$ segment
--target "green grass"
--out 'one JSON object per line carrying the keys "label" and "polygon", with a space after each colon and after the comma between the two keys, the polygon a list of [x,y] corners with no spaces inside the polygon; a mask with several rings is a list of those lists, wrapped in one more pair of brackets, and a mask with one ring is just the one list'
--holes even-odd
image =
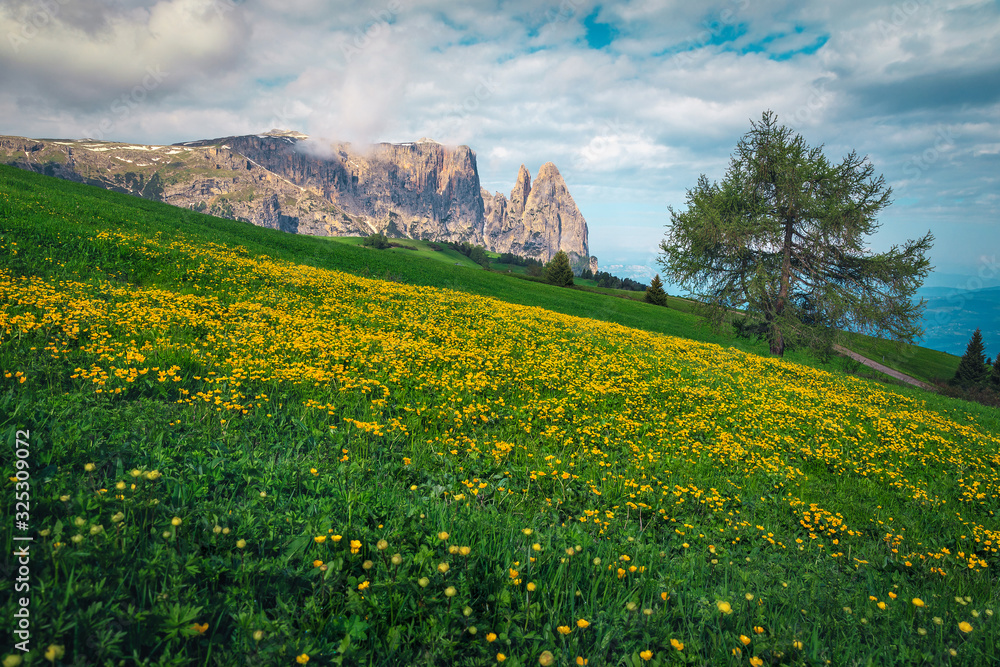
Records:
{"label": "green grass", "polygon": [[[17,430],[28,429],[32,544],[32,664],[44,664],[48,645],[64,647],[63,664],[293,664],[305,653],[314,664],[481,664],[535,665],[546,650],[560,666],[585,656],[591,665],[764,664],[986,664],[999,650],[997,581],[999,411],[915,390],[857,380],[799,351],[788,356],[807,365],[767,359],[762,345],[706,330],[691,313],[459,266],[431,249],[373,251],[354,240],[301,238],[0,167],[0,313],[0,432],[7,451],[16,452]],[[3,484],[4,521],[12,526],[16,485]],[[6,652],[14,644],[10,624],[0,630]],[[16,476],[15,456],[6,456],[3,475]],[[990,566],[962,567],[971,552]],[[11,619],[18,603],[10,593],[3,611]]]}
{"label": "green grass", "polygon": [[954,376],[961,358],[950,354],[914,345],[899,345],[891,341],[855,334],[847,333],[845,346],[858,353],[891,368],[928,383],[932,383],[938,380],[949,380]]}

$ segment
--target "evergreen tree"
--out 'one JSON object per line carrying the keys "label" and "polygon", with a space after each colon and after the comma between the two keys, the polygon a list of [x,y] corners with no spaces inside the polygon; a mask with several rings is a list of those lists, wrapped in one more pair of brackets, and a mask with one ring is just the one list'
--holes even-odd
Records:
{"label": "evergreen tree", "polygon": [[951,383],[967,387],[983,384],[988,378],[989,369],[986,365],[981,331],[977,328],[968,343],[966,353],[962,356],[959,366]]}
{"label": "evergreen tree", "polygon": [[667,307],[667,295],[663,288],[662,282],[658,274],[655,275],[645,293],[645,301],[652,304]]}
{"label": "evergreen tree", "polygon": [[767,325],[771,354],[782,355],[787,341],[828,351],[838,330],[847,330],[909,342],[923,334],[918,324],[925,304],[912,298],[931,268],[927,256],[934,238],[930,233],[883,253],[873,253],[868,238],[879,228],[878,213],[890,204],[891,190],[869,160],[852,151],[837,165],[826,158],[821,147],[811,147],[792,129],[778,124],[776,115],[768,110],[739,142],[723,183],[711,183],[704,174],[689,192],[687,211],[671,210],[670,229],[660,245],[660,261],[671,282],[687,289],[703,304],[702,310],[717,328],[727,321],[733,309],[744,308],[749,318]]}
{"label": "evergreen tree", "polygon": [[546,267],[545,276],[547,281],[552,284],[559,286],[571,286],[574,284],[573,279],[573,274],[567,254],[560,249]]}
{"label": "evergreen tree", "polygon": [[1000,392],[1000,353],[998,353],[996,360],[992,363],[991,371],[987,382],[988,386],[995,391]]}

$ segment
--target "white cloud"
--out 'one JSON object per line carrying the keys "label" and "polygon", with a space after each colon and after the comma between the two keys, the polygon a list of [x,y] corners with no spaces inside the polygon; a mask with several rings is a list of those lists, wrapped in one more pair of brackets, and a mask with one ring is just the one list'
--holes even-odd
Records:
{"label": "white cloud", "polygon": [[[886,226],[898,243],[911,230],[941,227],[936,254],[964,258],[955,229],[983,228],[996,214],[996,185],[982,175],[997,171],[1000,54],[1000,14],[995,3],[906,0],[889,4],[857,0],[829,3],[776,0],[719,0],[706,4],[642,0],[602,2],[599,20],[613,23],[618,36],[608,49],[588,49],[584,22],[597,0],[514,0],[494,9],[446,0],[378,0],[374,3],[316,0],[289,3],[276,0],[51,0],[58,9],[23,42],[3,38],[40,22],[35,1],[7,0],[0,12],[0,133],[72,137],[107,125],[107,135],[132,141],[167,142],[287,127],[317,136],[358,142],[415,140],[423,135],[446,143],[467,143],[479,152],[480,175],[487,189],[509,192],[521,162],[533,170],[550,159],[560,168],[583,213],[591,219],[595,255],[627,255],[622,265],[648,262],[638,249],[658,243],[668,203],[679,207],[700,173],[721,179],[737,140],[767,108],[836,160],[852,148],[869,155],[898,193]],[[829,38],[820,50],[776,60],[771,56],[802,49]],[[955,131],[948,147],[936,145],[939,128]],[[170,73],[151,87],[149,66]],[[630,201],[648,204],[641,214],[628,207]],[[602,206],[609,201],[626,214],[616,215]]]}

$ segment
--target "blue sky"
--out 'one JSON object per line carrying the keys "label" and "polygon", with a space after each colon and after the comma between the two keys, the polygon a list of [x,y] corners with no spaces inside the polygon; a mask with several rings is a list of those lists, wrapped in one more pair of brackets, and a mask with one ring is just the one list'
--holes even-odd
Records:
{"label": "blue sky", "polygon": [[926,284],[960,287],[1000,285],[1000,9],[995,1],[804,2],[753,0],[690,3],[643,0],[598,3],[583,0],[468,2],[413,0],[358,2],[248,0],[5,0],[0,7],[0,134],[69,138],[92,136],[146,143],[167,143],[284,128],[335,140],[403,142],[428,137],[444,143],[470,145],[477,153],[482,182],[488,190],[509,192],[522,162],[535,174],[542,162],[555,161],[589,224],[591,249],[606,270],[645,279],[656,269],[656,255],[670,206],[679,208],[700,174],[721,180],[738,139],[767,108],[836,160],[853,149],[869,157],[894,190],[894,204],[885,211],[873,247],[879,251],[932,230],[937,238],[931,259],[938,269]]}

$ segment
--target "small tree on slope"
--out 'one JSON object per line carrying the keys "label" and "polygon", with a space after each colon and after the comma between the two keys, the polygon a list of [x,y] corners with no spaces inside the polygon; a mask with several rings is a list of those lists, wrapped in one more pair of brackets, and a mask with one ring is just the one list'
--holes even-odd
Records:
{"label": "small tree on slope", "polygon": [[966,387],[981,385],[987,380],[990,370],[986,364],[981,331],[977,328],[970,339],[965,353],[962,357],[952,383]]}
{"label": "small tree on slope", "polygon": [[559,286],[570,286],[574,285],[573,274],[567,254],[560,249],[546,267],[545,278],[550,283]]}
{"label": "small tree on slope", "polygon": [[649,286],[646,290],[644,300],[648,303],[661,306],[667,306],[667,295],[663,288],[662,281],[657,273],[651,281]]}

